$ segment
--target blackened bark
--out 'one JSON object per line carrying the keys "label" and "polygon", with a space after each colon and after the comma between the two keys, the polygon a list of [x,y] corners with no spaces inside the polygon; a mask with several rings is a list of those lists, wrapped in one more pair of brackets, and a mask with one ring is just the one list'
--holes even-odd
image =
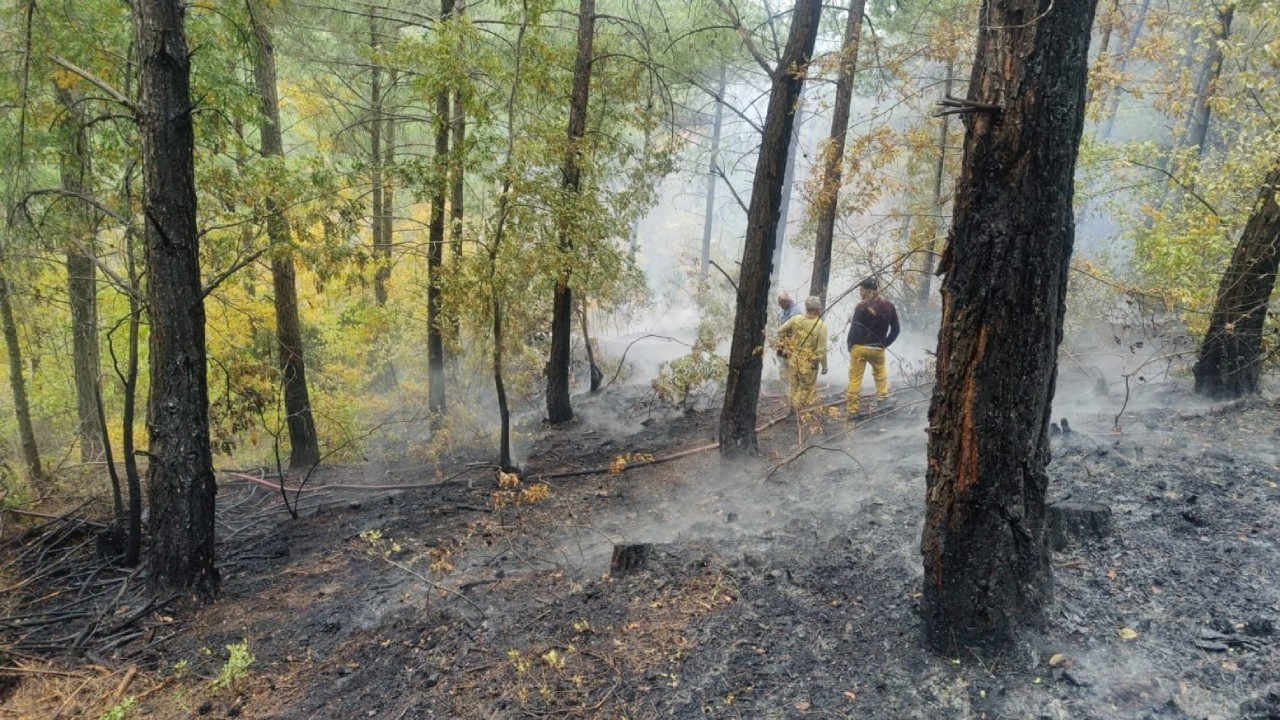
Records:
{"label": "blackened bark", "polygon": [[[286,420],[290,441],[290,468],[303,468],[319,463],[318,439],[309,398],[300,322],[297,307],[296,274],[291,250],[290,229],[287,217],[277,201],[268,195],[266,225],[272,249],[271,260],[279,367],[283,386]],[[253,71],[259,98],[259,108],[262,115],[260,135],[262,155],[267,158],[284,156],[279,114],[276,65],[266,10],[260,0],[247,0],[254,41]]]}
{"label": "blackened bark", "polygon": [[846,23],[843,48],[841,52],[834,105],[832,127],[828,143],[823,149],[821,183],[817,200],[817,228],[814,259],[809,294],[825,299],[830,276],[834,228],[838,207],[838,200],[842,179],[843,159],[847,136],[854,77],[857,65],[861,29],[866,0],[851,0]]}
{"label": "blackened bark", "polygon": [[[442,86],[436,94],[435,162],[436,174],[432,182],[433,186],[428,231],[427,345],[429,386],[428,407],[431,414],[431,426],[433,430],[439,428],[446,410],[445,362],[443,341],[441,282],[442,278],[445,235],[445,205],[449,190],[448,168],[450,164],[449,145],[451,130],[450,96],[448,88]],[[441,0],[441,22],[448,21],[453,11],[454,0]]]}
{"label": "blackened bark", "polygon": [[588,324],[588,305],[585,299],[581,299],[580,315],[582,334],[589,367],[590,387],[590,392],[595,393],[599,391],[603,376],[603,371],[596,365],[594,350],[589,333]]}
{"label": "blackened bark", "polygon": [[9,376],[17,423],[19,428],[21,447],[29,479],[35,482],[42,482],[44,478],[40,456],[32,423],[24,373],[24,366],[18,331],[13,310],[10,285],[4,271],[0,267],[0,322],[3,326],[9,364]]}
{"label": "blackened bark", "polygon": [[[573,310],[571,279],[573,243],[573,221],[567,217],[560,222],[559,241],[562,269],[554,290],[551,347],[547,371],[547,402],[548,422],[565,423],[573,418],[569,389],[572,314]],[[566,203],[573,203],[580,190],[581,173],[580,160],[586,127],[593,47],[595,15],[595,0],[579,0],[579,13],[576,56],[574,68],[567,135],[568,145],[562,171],[562,188]]]}
{"label": "blackened bark", "polygon": [[1217,399],[1235,398],[1258,393],[1262,359],[1262,340],[1269,300],[1275,288],[1280,254],[1280,162],[1264,181],[1251,215],[1220,283],[1215,308],[1194,369],[1196,392]]}
{"label": "blackened bark", "polygon": [[1211,117],[1211,99],[1222,69],[1224,58],[1224,47],[1229,38],[1235,10],[1234,3],[1218,10],[1217,14],[1219,25],[1218,31],[1212,39],[1203,64],[1196,80],[1192,107],[1188,115],[1187,128],[1182,142],[1183,146],[1193,146],[1197,148],[1197,157],[1203,155]]}
{"label": "blackened bark", "polygon": [[958,183],[950,245],[943,257],[943,312],[937,356],[937,380],[930,409],[926,519],[921,546],[924,563],[922,615],[925,642],[943,653],[969,647],[995,651],[1010,646],[1024,629],[1040,626],[1053,590],[1044,537],[1044,508],[1049,450],[1047,437],[1074,230],[1072,203],[1074,169],[1084,120],[1088,49],[1096,0],[1051,3],[1046,0],[983,0],[977,51],[968,96],[970,101],[1001,106],[1001,111],[968,114],[964,161]]}
{"label": "blackened bark", "polygon": [[773,252],[779,232],[779,216],[785,165],[795,117],[795,107],[802,90],[805,73],[813,54],[822,6],[820,0],[798,0],[792,15],[792,24],[783,56],[774,72],[761,146],[754,176],[736,305],[736,310],[725,396],[719,427],[720,450],[722,455],[730,456],[755,453],[757,449],[755,428],[764,350],[764,330],[768,317],[770,281]]}
{"label": "blackened bark", "polygon": [[721,65],[719,71],[715,107],[712,130],[712,140],[708,164],[707,185],[705,200],[704,221],[699,270],[699,280],[705,284],[709,269],[712,234],[714,219],[716,188],[720,172],[718,160],[723,122],[724,95],[726,88],[726,67]]}
{"label": "blackened bark", "polygon": [[69,197],[67,231],[70,236],[66,256],[67,286],[71,315],[73,368],[76,389],[78,428],[81,459],[85,462],[96,459],[103,452],[103,426],[97,411],[97,399],[100,381],[100,365],[96,303],[96,267],[92,254],[96,246],[94,212],[88,204],[74,198],[90,196],[91,160],[82,97],[60,88],[56,94],[61,107],[63,142],[60,163],[60,185]]}
{"label": "blackened bark", "polygon": [[[1141,35],[1150,6],[1151,0],[1143,0],[1126,37],[1125,45],[1117,60],[1115,70],[1116,75],[1122,77],[1126,69],[1128,61],[1133,52]],[[1103,114],[1102,125],[1099,136],[1104,141],[1109,139],[1112,133],[1122,92],[1119,86],[1110,88],[1107,92],[1105,110]]]}
{"label": "blackened bark", "polygon": [[[944,115],[941,119],[938,141],[938,153],[935,163],[933,194],[933,209],[936,216],[934,226],[945,229],[946,225],[942,212],[943,202],[942,188],[945,174],[950,119],[951,115]],[[921,284],[917,302],[922,315],[927,311],[930,299],[932,278],[935,267],[936,240],[930,239],[924,249]],[[951,95],[954,66],[949,62],[946,67],[946,75],[943,88],[943,99]]]}
{"label": "blackened bark", "polygon": [[145,237],[147,253],[147,298],[150,311],[150,394],[148,417],[150,441],[148,477],[153,545],[151,549],[148,578],[153,590],[172,589],[210,596],[218,591],[219,577],[215,567],[215,486],[208,432],[204,309],[200,275],[193,159],[194,141],[189,66],[183,23],[184,4],[179,0],[134,0],[133,21],[139,64],[139,126],[143,160]]}

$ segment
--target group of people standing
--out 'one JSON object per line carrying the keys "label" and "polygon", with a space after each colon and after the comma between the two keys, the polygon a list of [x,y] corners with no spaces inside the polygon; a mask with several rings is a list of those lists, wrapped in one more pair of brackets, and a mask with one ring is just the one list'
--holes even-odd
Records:
{"label": "group of people standing", "polygon": [[[861,299],[852,317],[846,344],[850,354],[849,379],[847,394],[847,411],[850,420],[859,420],[870,414],[860,409],[860,389],[867,364],[871,365],[876,390],[877,410],[885,410],[892,405],[889,395],[885,351],[898,337],[900,330],[896,309],[892,302],[880,295],[878,281],[870,277],[859,284]],[[816,382],[818,373],[826,374],[828,370],[827,357],[828,331],[823,318],[822,300],[816,296],[807,297],[801,310],[784,291],[777,299],[782,312],[775,345],[789,386],[789,402],[793,411],[798,412],[817,403]]]}

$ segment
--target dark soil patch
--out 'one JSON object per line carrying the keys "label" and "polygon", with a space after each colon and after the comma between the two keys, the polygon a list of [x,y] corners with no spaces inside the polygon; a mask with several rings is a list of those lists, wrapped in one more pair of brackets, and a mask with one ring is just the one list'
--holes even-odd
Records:
{"label": "dark soil patch", "polygon": [[[1056,444],[1050,496],[1107,503],[1112,509],[1112,534],[1104,540],[1073,544],[1053,557],[1057,597],[1049,629],[1014,654],[988,658],[961,647],[942,658],[920,649],[917,610],[921,579],[918,546],[923,500],[925,406],[905,397],[901,409],[846,433],[842,421],[784,422],[761,435],[762,462],[725,467],[713,451],[618,473],[547,480],[552,496],[541,503],[492,508],[493,474],[412,492],[335,494],[321,511],[294,523],[275,516],[269,492],[256,490],[228,525],[247,528],[224,543],[225,592],[217,604],[151,621],[152,633],[110,658],[168,676],[185,659],[184,677],[143,699],[141,716],[179,717],[207,702],[208,716],[433,718],[548,717],[1200,718],[1277,717],[1280,515],[1276,406],[1257,403],[1186,414],[1156,409],[1129,409],[1123,435],[1110,434],[1114,412],[1073,412],[1075,434]],[[553,470],[587,468],[693,448],[714,440],[715,413],[623,418],[623,430],[598,420],[537,432],[519,491]],[[226,660],[223,646],[246,638],[256,658],[248,678],[227,691],[206,688]],[[647,569],[618,579],[607,575],[610,549],[617,542],[655,542]],[[326,469],[325,483],[386,484],[387,469]],[[446,477],[455,468],[396,466],[396,479]],[[817,446],[766,479],[774,465],[792,456],[802,433]],[[771,400],[762,417],[780,413]]]}

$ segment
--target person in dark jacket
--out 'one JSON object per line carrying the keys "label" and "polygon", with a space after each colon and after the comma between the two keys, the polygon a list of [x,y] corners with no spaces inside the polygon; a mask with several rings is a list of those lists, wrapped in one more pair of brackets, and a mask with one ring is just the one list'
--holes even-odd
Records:
{"label": "person in dark jacket", "polygon": [[859,286],[862,299],[854,313],[847,341],[850,354],[849,383],[847,393],[847,409],[851,419],[860,419],[868,414],[859,411],[859,396],[866,365],[871,364],[876,390],[877,408],[881,410],[890,407],[885,354],[886,349],[895,341],[900,331],[896,309],[892,302],[880,296],[877,280],[868,277]]}

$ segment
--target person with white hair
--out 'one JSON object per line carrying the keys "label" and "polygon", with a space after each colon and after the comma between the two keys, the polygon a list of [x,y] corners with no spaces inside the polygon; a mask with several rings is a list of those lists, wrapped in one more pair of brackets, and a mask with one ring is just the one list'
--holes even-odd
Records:
{"label": "person with white hair", "polygon": [[812,295],[805,300],[806,314],[789,319],[778,331],[778,350],[788,359],[789,401],[792,409],[795,413],[817,402],[816,383],[819,367],[823,375],[827,373],[827,352],[828,330],[821,317],[821,299]]}

